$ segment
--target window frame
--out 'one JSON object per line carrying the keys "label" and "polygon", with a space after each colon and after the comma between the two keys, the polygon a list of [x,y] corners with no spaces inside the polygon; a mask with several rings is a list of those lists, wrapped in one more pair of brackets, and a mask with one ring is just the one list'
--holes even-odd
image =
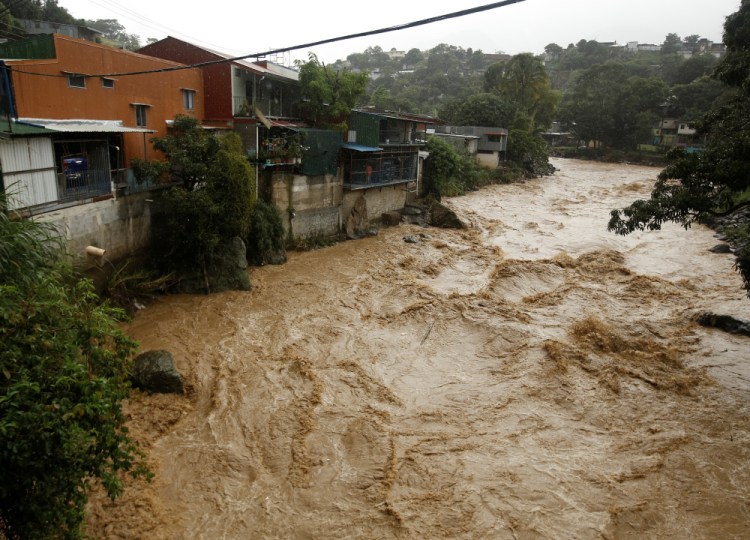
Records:
{"label": "window frame", "polygon": [[[86,89],[86,79],[85,75],[78,73],[67,73],[68,79],[68,88]],[[74,84],[74,78],[76,81],[80,80],[80,84]]]}
{"label": "window frame", "polygon": [[195,100],[197,92],[193,89],[189,88],[182,88],[181,91],[182,95],[183,107],[186,111],[195,111]]}
{"label": "window frame", "polygon": [[[106,77],[101,77],[102,88],[107,89],[114,89],[115,87],[115,79],[110,78]],[[109,83],[109,85],[108,85],[104,83]]]}
{"label": "window frame", "polygon": [[136,127],[148,127],[148,114],[147,112],[150,105],[142,103],[132,103],[135,110],[135,121]]}

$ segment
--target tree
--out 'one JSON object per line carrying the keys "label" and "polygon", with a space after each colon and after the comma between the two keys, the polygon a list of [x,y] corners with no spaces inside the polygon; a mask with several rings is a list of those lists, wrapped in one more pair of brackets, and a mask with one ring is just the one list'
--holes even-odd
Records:
{"label": "tree", "polygon": [[441,117],[452,123],[475,126],[498,127],[509,127],[513,121],[517,109],[516,105],[495,94],[487,93],[479,93],[451,106]]}
{"label": "tree", "polygon": [[546,54],[555,59],[559,58],[559,57],[565,50],[559,45],[555,43],[549,43],[544,49]]}
{"label": "tree", "polygon": [[89,280],[79,278],[63,260],[62,243],[53,230],[30,220],[15,219],[9,213],[5,194],[0,193],[0,389],[0,537],[11,539],[40,538],[80,538],[85,505],[92,482],[99,481],[113,498],[122,492],[121,473],[129,471],[135,476],[148,474],[139,451],[127,434],[120,402],[130,394],[127,379],[129,357],[137,345],[117,327],[125,313],[100,303]]}
{"label": "tree", "polygon": [[139,36],[127,33],[125,27],[115,19],[99,19],[95,20],[84,20],[85,25],[102,32],[105,39],[113,42],[113,45],[122,45],[126,50],[135,51],[141,47]]}
{"label": "tree", "polygon": [[[714,75],[726,85],[734,89],[734,95],[718,104],[697,123],[698,130],[705,138],[705,148],[698,154],[688,154],[678,148],[670,152],[668,165],[660,174],[649,199],[635,201],[626,208],[612,211],[608,229],[622,235],[637,230],[659,230],[664,222],[676,222],[686,227],[714,216],[727,215],[748,204],[741,194],[750,188],[750,130],[746,129],[750,121],[750,10],[750,0],[742,0],[739,10],[726,19],[724,36],[727,52]],[[746,218],[739,218],[740,224],[726,230],[738,245],[735,251],[736,265],[743,278],[746,289],[750,295],[750,225]]]}
{"label": "tree", "polygon": [[303,101],[301,108],[302,117],[316,127],[325,128],[343,128],[350,111],[364,94],[368,84],[368,76],[367,72],[353,73],[347,70],[335,71],[319,61],[316,55],[310,53],[308,63],[298,63],[299,69],[299,78],[302,89]]}
{"label": "tree", "polygon": [[495,92],[499,94],[501,82],[503,78],[505,67],[505,62],[497,62],[489,66],[485,71],[483,80],[484,86],[484,90],[487,92]]}
{"label": "tree", "polygon": [[219,137],[203,129],[193,117],[179,116],[174,119],[173,131],[165,137],[154,138],[154,147],[164,152],[167,158],[173,180],[182,182],[182,186],[175,186],[163,193],[160,203],[164,210],[159,219],[154,221],[153,234],[153,249],[160,254],[159,260],[165,265],[164,271],[201,272],[208,276],[216,262],[214,255],[218,245],[235,237],[246,239],[249,232],[252,205],[256,198],[254,172],[247,159],[238,135],[233,133]]}
{"label": "tree", "polygon": [[516,55],[505,65],[498,89],[501,96],[512,102],[531,119],[533,129],[538,126],[545,127],[551,122],[553,112],[557,104],[558,96],[551,88],[551,82],[543,63],[540,58],[536,57],[529,53]]}
{"label": "tree", "polygon": [[667,99],[669,92],[667,84],[659,78],[655,77],[646,78],[640,77],[630,77],[619,91],[616,113],[616,121],[620,127],[619,137],[614,142],[618,146],[635,149],[639,143],[649,139],[653,128],[660,121],[660,109]]}
{"label": "tree", "polygon": [[678,53],[682,48],[682,41],[679,35],[674,33],[667,34],[663,43],[661,47],[661,53],[665,55],[674,54]]}
{"label": "tree", "polygon": [[617,120],[621,92],[627,81],[627,77],[623,67],[615,64],[606,64],[592,67],[581,74],[575,81],[572,89],[565,96],[561,109],[561,115],[565,122],[570,125],[580,140],[591,141],[599,141],[611,146],[619,139],[620,129]]}
{"label": "tree", "polygon": [[718,61],[712,54],[694,55],[687,59],[678,66],[672,82],[675,84],[688,84],[701,77],[712,74],[718,63]]}

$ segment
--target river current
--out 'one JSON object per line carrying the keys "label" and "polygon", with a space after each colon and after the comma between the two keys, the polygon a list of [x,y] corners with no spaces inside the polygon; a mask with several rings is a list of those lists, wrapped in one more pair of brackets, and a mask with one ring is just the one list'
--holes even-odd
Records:
{"label": "river current", "polygon": [[[188,386],[185,397],[136,394],[127,406],[131,433],[141,442],[156,478],[129,484],[123,497],[113,503],[96,491],[89,505],[89,532],[96,538],[200,539],[457,538],[746,538],[750,529],[750,377],[747,339],[696,325],[695,316],[705,310],[750,319],[750,305],[730,255],[708,252],[718,241],[711,230],[698,226],[618,236],[605,230],[610,211],[647,196],[659,169],[555,159],[556,175],[517,184],[493,186],[446,201],[471,228],[449,231],[403,224],[369,238],[290,256],[288,264],[249,269],[253,291],[200,296],[167,296],[138,313],[126,330],[146,349],[171,350]],[[404,243],[405,235],[418,235],[417,244]]]}

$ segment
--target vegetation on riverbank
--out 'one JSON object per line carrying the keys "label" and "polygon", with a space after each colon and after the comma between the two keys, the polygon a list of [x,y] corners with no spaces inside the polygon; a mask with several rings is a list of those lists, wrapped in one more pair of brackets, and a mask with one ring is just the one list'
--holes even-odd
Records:
{"label": "vegetation on riverbank", "polygon": [[731,98],[717,103],[697,124],[699,133],[706,139],[705,147],[700,153],[688,153],[678,147],[667,154],[668,165],[660,174],[649,199],[635,201],[627,207],[612,211],[609,229],[620,234],[627,234],[636,230],[659,230],[664,222],[675,222],[687,227],[696,222],[705,222],[710,218],[734,216],[733,220],[724,224],[725,234],[734,239],[736,266],[743,278],[746,290],[750,296],[750,249],[747,242],[750,230],[750,222],[747,213],[740,211],[750,204],[744,195],[750,187],[750,132],[747,128],[750,116],[750,0],[743,0],[740,9],[726,19],[724,38],[728,51],[713,75],[731,92]]}
{"label": "vegetation on riverbank", "polygon": [[6,195],[0,192],[0,397],[0,536],[11,540],[33,538],[80,538],[85,505],[92,483],[99,481],[112,498],[122,491],[122,473],[128,472],[135,476],[149,476],[140,452],[128,435],[120,402],[129,396],[128,374],[129,358],[137,345],[118,328],[125,313],[101,303],[90,280],[79,278],[65,261],[62,242],[55,231],[32,220],[14,219],[8,209]]}

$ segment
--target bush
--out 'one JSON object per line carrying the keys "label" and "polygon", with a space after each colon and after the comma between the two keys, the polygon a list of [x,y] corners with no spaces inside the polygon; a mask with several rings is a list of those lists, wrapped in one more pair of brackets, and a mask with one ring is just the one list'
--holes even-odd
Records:
{"label": "bush", "polygon": [[474,175],[475,165],[468,154],[464,155],[448,143],[437,137],[430,137],[425,149],[430,153],[424,164],[424,178],[427,188],[427,194],[436,197],[439,201],[442,196],[450,197],[464,194],[468,186],[467,182],[471,182],[476,179]]}
{"label": "bush", "polygon": [[553,174],[554,168],[549,162],[549,156],[547,144],[540,136],[528,131],[524,129],[511,129],[508,139],[507,158],[524,170],[527,176],[533,177]]}
{"label": "bush", "polygon": [[148,475],[138,450],[127,434],[120,403],[130,394],[127,381],[128,359],[137,346],[117,326],[125,313],[100,303],[90,280],[79,280],[62,260],[60,245],[53,231],[32,221],[14,220],[8,215],[5,197],[0,195],[0,365],[0,535],[10,539],[41,538],[80,538],[85,506],[91,482],[99,480],[113,499],[122,491],[121,471],[129,471],[134,475]]}
{"label": "bush", "polygon": [[281,214],[275,205],[259,200],[253,206],[250,222],[250,230],[247,240],[248,259],[251,263],[261,265],[267,263],[271,254],[284,250],[284,231]]}

